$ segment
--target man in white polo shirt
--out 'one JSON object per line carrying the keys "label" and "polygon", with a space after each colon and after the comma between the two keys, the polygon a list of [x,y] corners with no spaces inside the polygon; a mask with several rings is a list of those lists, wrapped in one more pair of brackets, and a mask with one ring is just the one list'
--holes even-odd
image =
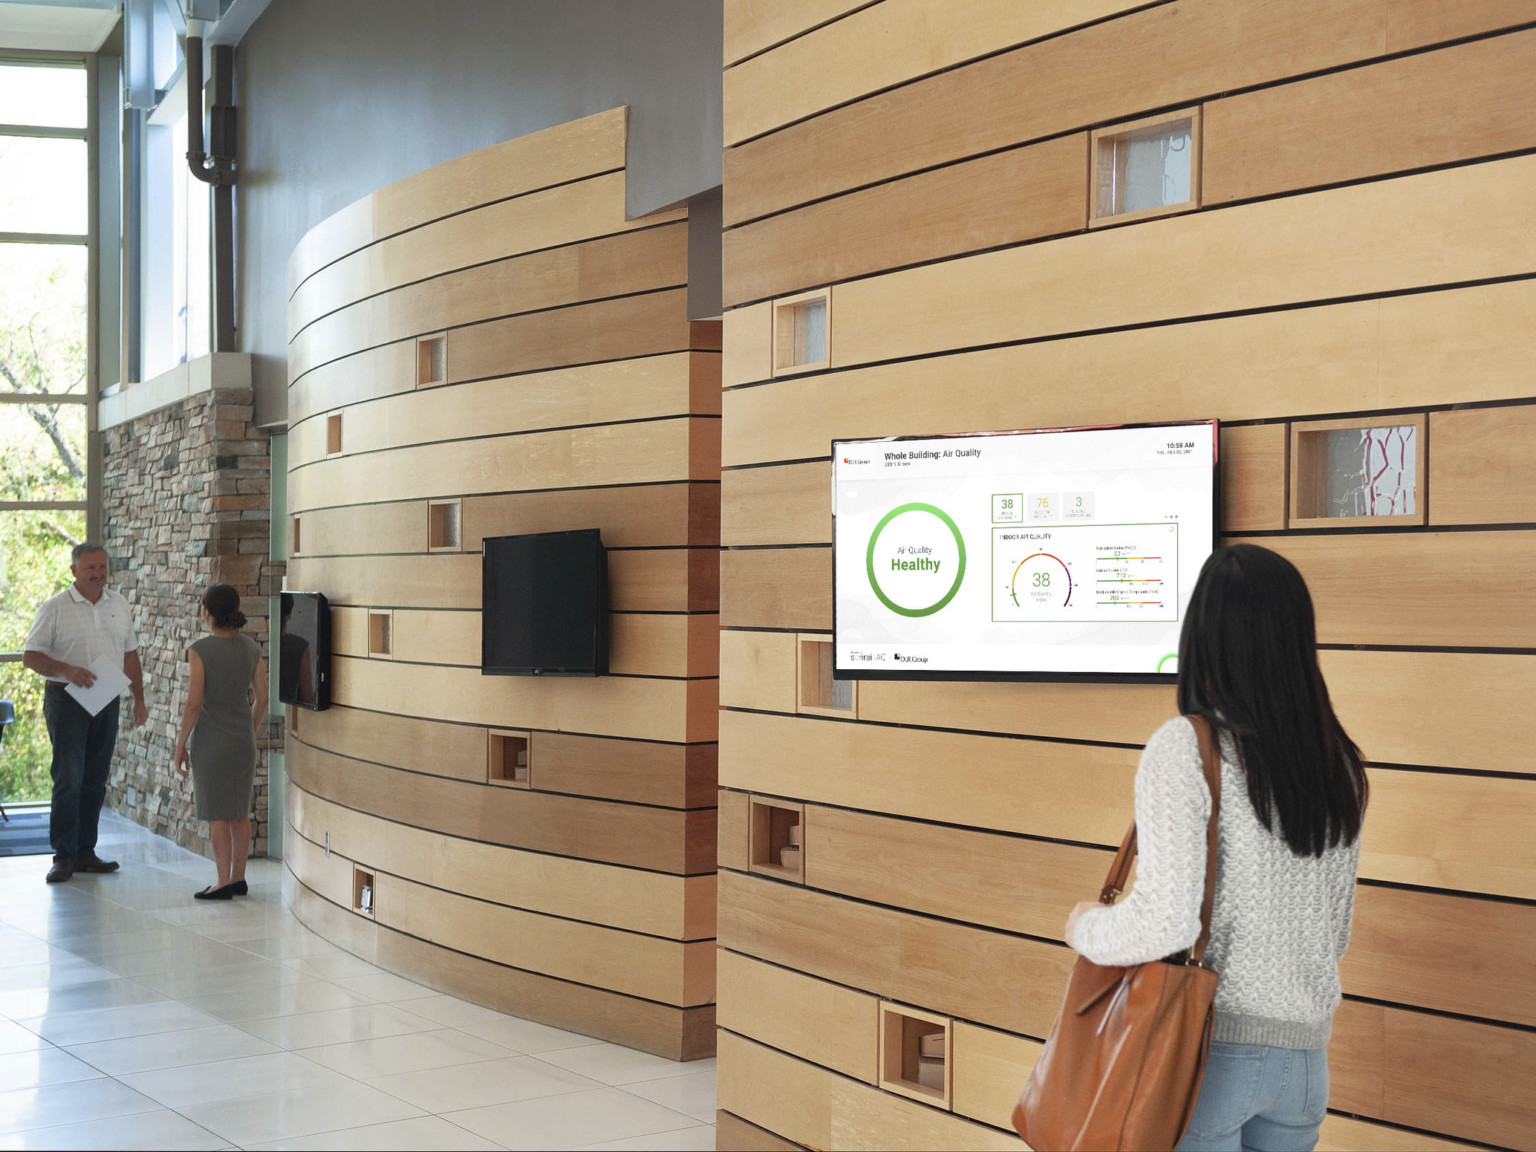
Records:
{"label": "man in white polo shirt", "polygon": [[95,852],[99,815],[104,799],[118,727],[119,701],[114,700],[94,717],[65,690],[67,682],[86,689],[97,679],[88,666],[101,657],[121,658],[134,700],[133,726],[147,722],[137,641],[128,600],[105,586],[110,572],[110,560],[102,545],[87,542],[72,549],[72,585],[43,602],[25,642],[24,665],[47,679],[43,711],[53,748],[52,771],[53,784],[50,835],[55,860],[47,876],[47,883],[67,882],[75,872],[113,872],[119,863],[100,859]]}

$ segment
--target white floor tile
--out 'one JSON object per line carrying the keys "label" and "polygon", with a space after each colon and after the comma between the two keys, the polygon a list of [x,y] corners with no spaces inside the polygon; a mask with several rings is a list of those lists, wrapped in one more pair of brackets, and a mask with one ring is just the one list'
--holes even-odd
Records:
{"label": "white floor tile", "polygon": [[337,1083],[260,1096],[201,1104],[180,1109],[185,1116],[241,1147],[398,1120],[421,1114],[419,1110],[378,1090],[344,1079]]}
{"label": "white floor tile", "polygon": [[205,965],[194,968],[137,976],[138,981],[166,995],[182,999],[259,988],[270,988],[307,981],[311,978],[282,964],[253,958],[239,963]]}
{"label": "white floor tile", "polygon": [[[532,1055],[573,1048],[600,1045],[606,1042],[593,1037],[560,1029],[515,1017],[498,1014],[496,1019],[487,1022],[461,1026],[463,1030],[520,1052]],[[420,1002],[412,1001],[411,1010],[418,1011]]]}
{"label": "white floor tile", "polygon": [[600,1087],[595,1081],[527,1056],[371,1078],[368,1084],[430,1112],[441,1113],[590,1090]]}
{"label": "white floor tile", "polygon": [[681,1152],[712,1152],[716,1147],[716,1130],[714,1125],[694,1127],[682,1130],[585,1145],[575,1152]]}
{"label": "white floor tile", "polygon": [[86,959],[66,954],[44,963],[7,967],[0,976],[0,984],[7,992],[49,988],[61,988],[78,984],[111,980],[119,978],[118,974]]}
{"label": "white floor tile", "polygon": [[178,1001],[162,1000],[154,1003],[55,1014],[18,1022],[54,1044],[64,1046],[211,1026],[219,1021]]}
{"label": "white floor tile", "polygon": [[280,1052],[119,1076],[124,1084],[170,1108],[184,1112],[191,1106],[246,1097],[255,1097],[347,1082],[339,1073],[314,1063],[295,1053]]}
{"label": "white floor tile", "polygon": [[306,1058],[358,1079],[364,1079],[506,1058],[517,1054],[501,1046],[455,1029],[439,1030],[377,1038],[303,1049]]}
{"label": "white floor tile", "polygon": [[384,1152],[450,1149],[474,1152],[500,1149],[498,1145],[475,1135],[438,1116],[425,1116],[310,1136],[250,1145],[252,1150],[337,1150],[341,1152]]}
{"label": "white floor tile", "polygon": [[385,975],[374,965],[356,956],[344,952],[336,955],[311,955],[288,960],[284,963],[315,978],[330,980],[347,977],[378,975]]}
{"label": "white floor tile", "polygon": [[0,1021],[0,1054],[30,1051],[48,1045],[46,1041],[29,1029],[12,1021]]}
{"label": "white floor tile", "polygon": [[716,1076],[712,1070],[625,1084],[625,1089],[635,1095],[689,1116],[702,1123],[713,1125],[716,1113]]}
{"label": "white floor tile", "polygon": [[162,1109],[156,1111],[42,1128],[0,1136],[0,1148],[70,1150],[116,1149],[121,1150],[151,1150],[155,1152],[195,1152],[199,1150],[224,1148],[226,1141],[172,1111]]}
{"label": "white floor tile", "polygon": [[462,1028],[489,1022],[510,1019],[499,1012],[444,994],[437,994],[414,1000],[410,1008],[413,1013],[431,1020],[442,1026]]}
{"label": "white floor tile", "polygon": [[582,1145],[681,1130],[695,1126],[689,1118],[616,1089],[608,1088],[451,1113],[445,1118],[509,1149],[569,1149]]}
{"label": "white floor tile", "polygon": [[16,1020],[60,1013],[107,1008],[165,1000],[165,996],[131,979],[114,977],[56,988],[38,988],[13,991],[0,990],[0,1013]]}
{"label": "white floor tile", "polygon": [[186,1003],[219,1019],[229,1022],[271,1018],[301,1013],[324,1011],[358,1006],[369,1003],[367,999],[323,981],[313,981],[270,988],[260,988],[225,992],[204,996],[187,996]]}
{"label": "white floor tile", "polygon": [[0,1055],[0,1092],[99,1078],[102,1072],[58,1048],[46,1047],[33,1050]]}
{"label": "white floor tile", "polygon": [[109,1075],[115,1076],[272,1053],[281,1049],[233,1025],[217,1024],[209,1027],[76,1045],[66,1049],[70,1054]]}
{"label": "white floor tile", "polygon": [[154,1101],[111,1079],[97,1079],[23,1089],[0,1094],[0,1132],[12,1132],[153,1111],[158,1108]]}
{"label": "white floor tile", "polygon": [[240,1021],[239,1027],[281,1048],[297,1050],[339,1043],[436,1030],[437,1024],[396,1006],[369,1004],[357,1007],[263,1019]]}
{"label": "white floor tile", "polygon": [[378,971],[370,966],[371,971],[363,974],[331,979],[338,986],[382,1002],[400,1002],[437,996],[437,992],[430,987],[391,973]]}
{"label": "white floor tile", "polygon": [[541,1058],[606,1084],[623,1085],[660,1078],[687,1075],[696,1071],[689,1064],[675,1061],[618,1045],[605,1042],[582,1047],[544,1053]]}

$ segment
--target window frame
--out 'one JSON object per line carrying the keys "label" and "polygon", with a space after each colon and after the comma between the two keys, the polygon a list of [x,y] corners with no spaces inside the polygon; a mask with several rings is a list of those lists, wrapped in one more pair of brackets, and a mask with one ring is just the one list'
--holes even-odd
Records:
{"label": "window frame", "polygon": [[[0,52],[0,65],[81,68],[86,76],[86,127],[76,128],[10,123],[0,124],[0,135],[36,138],[84,140],[87,151],[87,231],[81,235],[32,232],[0,232],[0,244],[81,245],[87,252],[85,327],[86,331],[86,366],[84,390],[74,394],[0,392],[0,404],[74,404],[86,408],[86,450],[85,499],[76,501],[0,501],[0,514],[30,511],[85,511],[87,539],[100,540],[102,522],[100,492],[101,452],[96,400],[100,391],[100,178],[100,95],[99,54],[6,49]],[[22,652],[0,652],[0,664],[21,662]]]}
{"label": "window frame", "polygon": [[[1195,105],[1134,120],[1107,125],[1090,131],[1089,147],[1088,226],[1093,229],[1195,211],[1202,206],[1202,105]],[[1190,198],[1184,201],[1126,212],[1101,214],[1099,198],[1103,149],[1104,142],[1124,136],[1141,134],[1162,125],[1175,123],[1184,120],[1190,121]]]}

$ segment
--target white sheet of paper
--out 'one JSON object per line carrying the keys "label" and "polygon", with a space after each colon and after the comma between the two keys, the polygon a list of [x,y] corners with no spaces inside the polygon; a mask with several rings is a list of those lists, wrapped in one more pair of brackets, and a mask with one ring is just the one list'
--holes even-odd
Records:
{"label": "white sheet of paper", "polygon": [[89,666],[89,670],[95,674],[96,680],[90,688],[81,688],[73,684],[66,684],[66,691],[93,716],[97,715],[115,699],[119,698],[129,683],[129,679],[122,669],[121,657],[101,656]]}

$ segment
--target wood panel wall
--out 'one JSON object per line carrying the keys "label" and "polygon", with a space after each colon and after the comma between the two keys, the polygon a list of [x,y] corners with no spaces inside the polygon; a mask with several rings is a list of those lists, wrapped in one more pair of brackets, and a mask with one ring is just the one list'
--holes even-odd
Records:
{"label": "wood panel wall", "polygon": [[[298,916],[324,935],[390,969],[495,1008],[685,1060],[714,1053],[714,1002],[720,374],[720,324],[687,321],[687,214],[675,210],[631,221],[624,216],[626,110],[617,109],[477,152],[381,190],[312,229],[291,256],[289,509],[289,588],[326,593],[334,607],[333,708],[319,713],[289,711],[288,896]],[[593,679],[482,677],[480,670],[480,545],[486,536],[599,527],[610,551],[612,675]],[[527,734],[529,777],[524,787],[489,780],[489,742],[497,731]],[[450,547],[433,547],[429,508],[456,501],[460,536]],[[418,340],[443,339],[442,371],[420,371]],[[371,916],[354,907],[354,870],[374,877]],[[389,651],[370,641],[370,619],[386,613]]]}
{"label": "wood panel wall", "polygon": [[[1060,939],[1071,904],[1092,895],[1130,815],[1138,746],[1175,708],[1163,687],[865,682],[841,716],[800,706],[801,642],[827,638],[832,621],[828,442],[837,438],[1219,417],[1226,541],[1252,540],[1288,555],[1306,575],[1317,603],[1323,666],[1342,719],[1368,755],[1372,785],[1355,922],[1331,1053],[1333,1089],[1323,1148],[1536,1148],[1536,718],[1536,625],[1527,575],[1536,556],[1536,244],[1536,5],[1526,0],[1166,0],[1150,4],[887,0],[863,4],[726,2],[719,875],[721,1148],[1021,1147],[1007,1118],[1054,1014],[1071,954]],[[1423,524],[1326,530],[1290,522],[1291,426],[1300,420],[1391,415],[1426,418]],[[1193,105],[1201,108],[1203,207],[1089,232],[1088,133],[1096,128]],[[883,1001],[949,1019],[952,1089],[947,1105],[881,1089],[877,1037]],[[773,375],[772,300],[830,287],[830,363],[813,371]],[[791,871],[754,868],[749,852],[754,801],[801,812],[801,863]]]}

